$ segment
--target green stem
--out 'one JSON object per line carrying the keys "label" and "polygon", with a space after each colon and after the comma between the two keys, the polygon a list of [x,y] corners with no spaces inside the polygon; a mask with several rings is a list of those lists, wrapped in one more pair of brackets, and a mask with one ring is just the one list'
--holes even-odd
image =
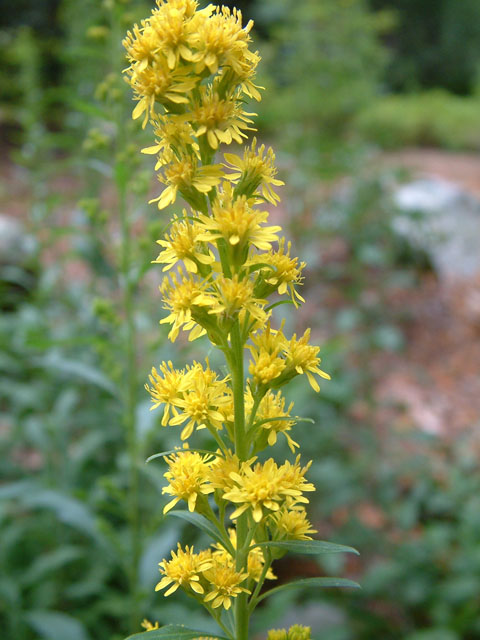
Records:
{"label": "green stem", "polygon": [[131,543],[129,569],[129,576],[131,599],[131,628],[135,629],[139,623],[138,600],[137,596],[138,574],[138,566],[140,555],[140,535],[138,498],[139,488],[138,461],[138,442],[136,432],[136,419],[135,415],[136,399],[136,345],[134,307],[134,293],[130,275],[131,267],[131,230],[127,207],[126,186],[125,181],[118,181],[118,193],[119,209],[121,220],[121,265],[123,297],[123,307],[125,319],[125,406],[124,423],[125,423],[129,463],[128,504],[128,515]]}
{"label": "green stem", "polygon": [[249,614],[251,614],[255,608],[257,603],[257,598],[265,580],[268,571],[271,565],[271,558],[270,553],[267,549],[264,556],[264,565],[258,582],[253,593],[252,594],[250,599],[249,610]]}
{"label": "green stem", "polygon": [[[136,363],[137,352],[135,322],[135,284],[132,277],[132,233],[128,202],[128,178],[129,172],[124,155],[127,144],[123,105],[121,101],[114,106],[116,126],[116,154],[115,179],[121,228],[121,276],[122,302],[125,321],[124,348],[125,359],[124,378],[124,417],[128,454],[128,480],[127,513],[130,543],[128,563],[128,572],[130,596],[130,629],[138,628],[140,621],[138,579],[138,570],[141,553],[141,538],[139,508],[139,445],[136,430],[136,390],[137,386]],[[122,28],[120,22],[121,16],[112,11],[112,46],[114,59],[119,61],[123,59],[118,49]]]}
{"label": "green stem", "polygon": [[[239,323],[236,319],[231,331],[231,355],[229,362],[231,369],[234,405],[235,427],[235,452],[241,463],[248,458],[248,450],[245,429],[244,380],[244,346],[241,339]],[[237,520],[237,538],[236,571],[244,573],[247,569],[248,554],[245,543],[248,537],[248,515],[244,512]],[[236,633],[235,640],[248,640],[249,615],[248,608],[248,594],[243,592],[235,598],[235,621]]]}

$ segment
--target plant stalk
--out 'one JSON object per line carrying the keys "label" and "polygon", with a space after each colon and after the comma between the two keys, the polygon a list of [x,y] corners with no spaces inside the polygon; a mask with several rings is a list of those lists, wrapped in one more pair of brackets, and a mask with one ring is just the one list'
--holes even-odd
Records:
{"label": "plant stalk", "polygon": [[[127,145],[123,106],[120,101],[114,106],[116,125],[116,147],[115,180],[117,192],[118,209],[121,227],[121,257],[120,262],[122,302],[125,324],[124,347],[124,418],[128,455],[127,517],[129,530],[129,540],[128,575],[130,598],[130,629],[137,629],[141,621],[138,582],[138,570],[141,553],[141,541],[139,495],[139,445],[136,428],[136,409],[137,375],[136,369],[137,349],[135,322],[135,284],[132,278],[132,231],[129,213],[128,190],[128,170],[125,150]],[[123,61],[123,56],[118,52],[122,29],[120,21],[121,17],[120,8],[112,13],[112,54],[114,60]]]}
{"label": "plant stalk", "polygon": [[[237,318],[231,331],[231,359],[230,364],[231,370],[234,405],[235,443],[235,452],[241,463],[247,459],[248,451],[245,427],[244,382],[244,366],[243,361],[244,353],[244,346],[241,340],[239,322]],[[235,640],[248,640],[249,617],[247,593],[242,592],[235,598]],[[245,543],[248,536],[248,513],[243,513],[237,520],[236,572],[246,572],[248,557]]]}

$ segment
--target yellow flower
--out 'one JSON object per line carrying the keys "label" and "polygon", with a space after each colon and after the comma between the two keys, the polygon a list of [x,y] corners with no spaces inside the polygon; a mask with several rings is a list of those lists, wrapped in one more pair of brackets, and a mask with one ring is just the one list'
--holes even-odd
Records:
{"label": "yellow flower", "polygon": [[159,629],[159,625],[158,620],[154,625],[149,621],[146,618],[142,621],[141,625],[144,629],[146,631],[151,631]]}
{"label": "yellow flower", "polygon": [[312,484],[306,482],[303,476],[309,467],[300,468],[297,460],[294,466],[287,461],[280,468],[271,457],[264,464],[258,463],[253,467],[245,463],[241,465],[240,473],[230,473],[237,486],[224,494],[224,499],[241,505],[232,513],[231,518],[235,519],[248,509],[252,509],[252,515],[255,522],[260,522],[263,516],[263,508],[272,511],[277,511],[288,496],[290,503],[303,502],[309,501],[301,495],[303,491],[315,490]]}
{"label": "yellow flower", "polygon": [[283,490],[285,494],[290,497],[289,506],[293,506],[297,503],[309,503],[308,499],[301,494],[306,491],[315,491],[315,486],[306,480],[304,476],[312,464],[312,460],[303,467],[299,465],[300,455],[298,455],[294,464],[287,461],[281,466],[282,474]]}
{"label": "yellow flower", "polygon": [[189,340],[194,340],[205,333],[205,329],[197,323],[201,318],[208,322],[208,314],[203,310],[211,305],[212,300],[204,293],[208,283],[195,278],[190,274],[185,274],[179,269],[179,274],[171,273],[170,280],[166,277],[159,288],[163,296],[164,308],[170,312],[168,316],[160,321],[160,324],[172,324],[168,337],[172,342],[176,339],[181,328],[185,331],[191,331]]}
{"label": "yellow flower", "polygon": [[192,108],[191,121],[197,137],[206,135],[209,146],[216,151],[220,143],[230,144],[234,141],[240,144],[247,135],[243,132],[252,128],[248,126],[253,121],[247,116],[254,115],[244,111],[240,93],[236,92],[222,98],[211,87],[200,87],[198,95]]}
{"label": "yellow flower", "polygon": [[194,273],[198,273],[198,265],[210,265],[215,261],[215,257],[200,241],[202,234],[202,229],[198,223],[187,220],[187,213],[184,209],[184,220],[174,217],[168,233],[166,233],[163,240],[157,240],[157,243],[164,248],[164,249],[153,262],[167,265],[162,270],[166,271],[172,268],[180,260],[182,260],[187,271]]}
{"label": "yellow flower", "polygon": [[177,415],[176,406],[184,391],[188,388],[190,374],[184,370],[179,371],[174,369],[171,361],[162,363],[159,368],[161,373],[159,374],[154,366],[148,378],[152,387],[145,383],[145,389],[150,393],[153,404],[151,410],[155,409],[161,404],[165,404],[164,414],[162,420],[162,425],[167,425],[170,418],[170,409],[173,409],[173,415]]}
{"label": "yellow flower", "polygon": [[239,473],[240,469],[240,461],[238,456],[229,451],[224,455],[217,455],[210,467],[209,474],[209,480],[214,489],[219,489],[223,494],[235,486],[235,484],[231,477],[231,473]]}
{"label": "yellow flower", "polygon": [[263,508],[274,511],[279,509],[279,503],[285,499],[282,490],[282,474],[274,460],[269,458],[264,464],[258,463],[252,468],[243,463],[239,474],[232,473],[231,477],[236,483],[236,487],[224,494],[224,499],[241,505],[232,513],[231,518],[235,519],[248,509],[252,508],[252,514],[256,523],[260,522],[263,516]]}
{"label": "yellow flower", "polygon": [[268,432],[268,445],[273,446],[277,441],[277,435],[280,433],[284,435],[293,454],[295,447],[299,447],[298,443],[292,440],[288,432],[290,431],[296,420],[277,419],[280,418],[289,418],[294,404],[292,401],[285,411],[285,400],[280,391],[276,394],[269,390],[262,399],[258,408],[255,421],[259,422],[268,419],[269,421],[262,424],[262,428]]}
{"label": "yellow flower", "polygon": [[157,37],[157,50],[161,50],[166,57],[169,68],[172,69],[182,61],[191,62],[197,58],[189,47],[189,43],[193,29],[195,29],[195,21],[189,20],[194,16],[198,3],[193,0],[162,0],[158,3],[159,9],[153,11],[149,22]]}
{"label": "yellow flower", "polygon": [[228,164],[224,165],[229,169],[233,169],[234,173],[228,174],[226,177],[236,185],[235,192],[240,195],[244,194],[248,197],[255,195],[260,196],[267,201],[275,205],[281,200],[275,192],[273,187],[284,185],[284,182],[276,178],[277,170],[274,164],[275,160],[275,155],[271,147],[265,153],[265,145],[262,144],[257,151],[256,146],[257,142],[255,137],[251,145],[244,150],[243,158],[237,155],[229,153],[224,153],[224,158]]}
{"label": "yellow flower", "polygon": [[205,602],[211,603],[212,608],[217,608],[223,606],[225,610],[230,609],[232,599],[236,597],[242,592],[249,593],[249,590],[239,585],[249,577],[247,573],[238,572],[228,563],[224,563],[214,556],[212,556],[212,566],[204,572],[204,578],[209,584],[210,590],[204,598]]}
{"label": "yellow flower", "polygon": [[199,363],[195,363],[190,372],[189,387],[178,401],[178,406],[181,412],[170,420],[170,425],[180,425],[188,421],[181,433],[181,440],[189,438],[195,428],[198,430],[206,428],[213,428],[220,431],[223,427],[223,415],[219,412],[219,407],[230,402],[226,380],[220,380],[217,375],[207,366],[205,370]]}
{"label": "yellow flower", "polygon": [[189,70],[185,68],[170,69],[166,59],[163,55],[157,54],[152,64],[143,68],[137,65],[129,67],[126,71],[131,85],[134,90],[134,97],[138,102],[132,113],[132,118],[137,119],[144,113],[142,125],[143,129],[148,122],[148,118],[155,116],[155,103],[158,102],[167,107],[172,104],[188,104],[188,98],[184,95],[193,90],[198,80],[195,76],[188,76]]}
{"label": "yellow flower", "polygon": [[259,91],[265,88],[255,84],[253,80],[256,74],[256,68],[261,59],[258,52],[254,52],[247,49],[243,59],[238,58],[235,67],[235,71],[230,67],[224,67],[219,77],[219,83],[229,86],[239,86],[244,94],[250,98],[261,102],[261,95]]}
{"label": "yellow flower", "polygon": [[[249,261],[249,265],[258,263],[269,265],[273,269],[262,269],[260,274],[264,277],[264,282],[269,285],[281,295],[285,295],[289,290],[293,304],[298,308],[298,301],[305,302],[304,298],[301,296],[295,288],[296,285],[301,285],[303,280],[301,273],[305,265],[304,261],[300,263],[297,257],[291,259],[290,254],[291,243],[289,242],[285,252],[285,243],[283,237],[279,243],[279,247],[277,251],[273,251],[255,256]],[[269,295],[270,291],[262,291],[261,294],[265,296]]]}
{"label": "yellow flower", "polygon": [[271,250],[271,243],[278,240],[277,232],[281,231],[281,226],[261,226],[268,220],[268,213],[251,207],[245,196],[235,197],[230,183],[224,183],[222,188],[213,204],[211,217],[200,215],[199,218],[205,229],[211,233],[210,239],[224,238],[230,246],[237,247],[241,254],[248,245],[263,251]]}
{"label": "yellow flower", "polygon": [[330,376],[319,368],[321,360],[317,355],[321,347],[309,345],[310,329],[307,329],[302,337],[297,339],[295,333],[290,341],[286,341],[283,349],[286,357],[288,369],[288,375],[293,377],[296,374],[306,374],[312,388],[318,392],[320,388],[314,376],[314,374],[330,381]]}
{"label": "yellow flower", "polygon": [[163,173],[158,175],[159,181],[167,185],[161,195],[149,201],[149,203],[158,202],[158,208],[162,209],[175,202],[179,190],[187,202],[197,209],[201,209],[203,203],[201,199],[202,195],[206,194],[218,184],[222,175],[222,171],[220,165],[213,165],[199,166],[197,158],[193,155],[185,155],[180,158],[175,158],[169,165],[164,168]]}
{"label": "yellow flower", "polygon": [[270,630],[268,633],[267,640],[311,640],[311,631],[310,627],[306,627],[299,625],[293,625],[288,631],[284,629],[274,630]]}
{"label": "yellow flower", "polygon": [[270,527],[279,539],[286,538],[296,540],[311,540],[311,534],[318,533],[312,526],[307,517],[305,509],[301,507],[291,509],[285,508],[271,515],[272,524]]}
{"label": "yellow flower", "polygon": [[211,74],[217,73],[218,69],[223,66],[231,67],[235,72],[240,73],[244,70],[242,64],[246,60],[250,61],[252,65],[257,61],[254,54],[248,50],[248,44],[250,40],[249,32],[254,24],[251,20],[243,29],[241,24],[242,20],[241,12],[236,9],[231,10],[226,7],[215,7],[214,12],[208,19],[198,23],[196,31],[192,36],[191,41],[199,55],[199,60],[195,65],[196,73],[201,74],[206,67]]}
{"label": "yellow flower", "polygon": [[258,322],[263,324],[267,321],[268,315],[263,308],[268,301],[255,298],[253,292],[253,284],[250,280],[244,279],[240,279],[238,275],[234,274],[232,278],[228,278],[221,276],[215,280],[211,306],[207,313],[219,316],[219,325],[223,324],[227,331],[235,319],[239,315],[242,321],[246,313],[247,313]]}
{"label": "yellow flower", "polygon": [[[259,581],[265,564],[265,559],[262,551],[259,547],[255,547],[249,551],[247,563],[247,572],[249,577],[257,582]],[[213,557],[223,564],[229,564],[233,569],[234,565],[234,559],[219,542],[213,545],[215,550],[213,553]],[[236,529],[230,527],[228,531],[230,540],[234,549],[237,549],[237,538]],[[277,578],[270,567],[266,573],[266,579],[277,579]],[[255,544],[255,540],[252,538],[251,545]]]}
{"label": "yellow flower", "polygon": [[215,490],[208,481],[208,474],[212,461],[214,458],[213,454],[203,456],[196,452],[190,451],[188,449],[165,457],[170,469],[163,475],[169,482],[168,486],[162,489],[162,493],[173,496],[173,498],[164,508],[163,513],[165,514],[175,506],[181,499],[187,502],[189,511],[194,512],[196,505],[198,496],[211,494]]}
{"label": "yellow flower", "polygon": [[279,354],[282,344],[277,338],[278,332],[272,329],[268,323],[265,330],[257,334],[252,340],[253,344],[249,346],[252,357],[249,367],[249,372],[258,386],[269,385],[281,376],[286,366],[285,361]]}
{"label": "yellow flower", "polygon": [[178,542],[177,552],[171,551],[172,558],[170,561],[164,560],[159,563],[160,571],[164,576],[156,586],[154,591],[158,591],[170,585],[171,585],[164,595],[167,596],[175,592],[180,586],[186,589],[191,588],[195,593],[204,594],[204,589],[200,583],[200,576],[213,565],[212,561],[201,554],[194,554],[193,547],[186,546],[184,552]]}
{"label": "yellow flower", "polygon": [[231,476],[237,486],[224,494],[224,499],[241,505],[232,513],[231,518],[235,519],[247,510],[251,508],[254,521],[258,523],[262,520],[264,508],[270,511],[278,511],[281,505],[287,501],[290,506],[294,506],[297,502],[308,503],[308,499],[301,494],[305,491],[312,491],[316,488],[305,480],[304,476],[310,465],[300,468],[298,456],[294,466],[287,461],[279,467],[271,457],[264,464],[258,463],[253,467],[246,463],[241,464],[240,474],[233,472]]}
{"label": "yellow flower", "polygon": [[194,137],[194,132],[191,126],[187,121],[188,116],[184,115],[169,114],[167,115],[156,115],[152,122],[156,141],[155,145],[142,149],[142,153],[149,155],[158,155],[158,160],[155,166],[155,170],[175,160],[176,156],[173,149],[184,149],[188,155],[195,155],[199,158],[199,146]]}

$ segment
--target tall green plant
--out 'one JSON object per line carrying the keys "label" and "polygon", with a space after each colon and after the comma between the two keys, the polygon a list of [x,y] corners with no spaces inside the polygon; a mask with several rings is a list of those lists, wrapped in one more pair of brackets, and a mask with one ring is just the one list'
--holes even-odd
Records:
{"label": "tall green plant", "polygon": [[[159,0],[150,17],[129,31],[124,41],[130,64],[126,71],[137,102],[132,117],[153,125],[156,143],[143,152],[157,156],[158,179],[165,187],[155,201],[162,210],[182,196],[189,207],[173,217],[156,260],[167,271],[174,269],[160,287],[167,316],[160,321],[170,326],[169,338],[174,341],[186,332],[190,341],[206,335],[211,344],[223,354],[228,372],[223,376],[199,361],[178,370],[168,361],[153,369],[146,387],[153,400],[153,409],[164,406],[162,426],[180,428],[183,447],[153,456],[164,458],[169,467],[163,492],[171,498],[164,510],[199,527],[212,538],[212,547],[196,553],[193,548],[181,546],[159,565],[162,578],[155,589],[171,594],[181,587],[211,614],[225,635],[232,640],[248,640],[250,615],[266,596],[293,587],[357,586],[352,581],[333,578],[313,578],[263,591],[264,581],[275,579],[271,564],[288,551],[311,554],[354,551],[353,549],[311,539],[315,532],[307,518],[305,493],[316,489],[305,477],[311,463],[301,466],[299,456],[280,465],[271,457],[262,462],[263,452],[275,444],[279,436],[285,437],[293,454],[299,446],[289,434],[300,418],[291,415],[293,405],[286,406],[281,389],[295,377],[305,374],[314,390],[320,391],[316,377],[329,378],[320,368],[319,347],[309,344],[310,329],[301,337],[286,337],[282,323],[274,329],[273,309],[284,302],[297,306],[304,301],[299,291],[304,263],[292,255],[279,226],[269,224],[265,205],[279,202],[274,152],[252,141],[241,154],[223,153],[217,161],[220,144],[243,143],[252,129],[252,114],[244,111],[245,98],[261,99],[254,78],[259,56],[249,49],[251,23],[242,28],[240,11],[211,6],[199,11],[196,0]],[[162,627],[145,622],[149,638],[195,638],[202,633],[173,625]],[[214,452],[191,448],[188,441],[200,430],[208,430],[218,446]],[[270,631],[269,638],[310,639],[309,628]],[[183,500],[188,510],[171,510]]]}

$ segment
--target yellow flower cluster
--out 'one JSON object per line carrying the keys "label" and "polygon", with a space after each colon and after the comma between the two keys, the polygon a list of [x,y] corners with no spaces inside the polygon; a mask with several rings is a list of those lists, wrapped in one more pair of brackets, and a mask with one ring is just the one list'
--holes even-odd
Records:
{"label": "yellow flower cluster", "polygon": [[160,564],[160,570],[163,576],[160,582],[155,587],[156,592],[169,586],[164,595],[167,596],[175,592],[180,586],[188,593],[194,593],[202,597],[203,602],[214,609],[222,606],[227,610],[231,607],[232,599],[242,592],[249,593],[249,589],[243,586],[249,578],[259,574],[256,565],[252,563],[252,574],[236,571],[230,555],[226,556],[224,550],[218,551],[213,548],[196,553],[188,545],[183,551],[179,543],[176,552],[172,551],[170,560],[163,560]]}
{"label": "yellow flower cluster", "polygon": [[311,640],[311,628],[298,625],[293,625],[288,631],[284,629],[278,630],[272,630],[268,632],[267,640]]}
{"label": "yellow flower cluster", "polygon": [[[164,474],[169,484],[163,489],[163,493],[171,496],[172,500],[163,508],[165,514],[182,500],[186,502],[190,512],[196,511],[202,514],[208,514],[210,507],[203,497],[213,493],[217,503],[226,508],[226,503],[230,503],[235,507],[229,518],[235,520],[245,511],[250,510],[254,523],[258,523],[264,519],[273,539],[278,538],[277,533],[282,533],[286,537],[293,539],[308,539],[307,533],[312,530],[301,505],[308,503],[308,499],[302,493],[316,490],[312,483],[306,482],[305,475],[311,463],[301,468],[299,455],[293,464],[288,461],[279,466],[272,458],[263,463],[255,462],[255,457],[243,462],[227,451],[225,455],[219,450],[214,454],[202,455],[198,452],[189,450],[187,445],[185,448],[165,457],[170,469]],[[276,518],[266,517],[275,514]]]}
{"label": "yellow flower cluster", "polygon": [[[298,306],[305,301],[300,292],[305,264],[292,254],[291,243],[281,236],[281,226],[269,223],[268,206],[277,205],[279,186],[274,153],[254,138],[239,155],[223,150],[225,145],[244,143],[252,129],[252,115],[244,107],[246,99],[260,100],[259,88],[254,83],[259,56],[249,48],[252,23],[242,26],[241,11],[210,5],[201,11],[196,0],[159,0],[150,17],[133,27],[124,40],[129,62],[126,74],[137,102],[132,115],[153,126],[154,143],[142,151],[156,157],[156,169],[163,191],[153,200],[161,210],[182,197],[189,207],[175,213],[163,237],[157,241],[161,249],[155,261],[167,273],[160,288],[171,342],[187,333],[189,341],[204,336],[225,355],[229,375],[220,376],[206,364],[194,363],[177,370],[170,360],[151,370],[146,388],[152,399],[152,409],[163,407],[162,426],[181,427],[180,438],[184,441],[203,429],[208,431],[218,450],[210,453],[185,447],[165,455],[167,484],[162,492],[169,497],[164,514],[184,501],[187,509],[182,515],[194,523],[209,523],[214,543],[200,553],[179,544],[169,560],[160,562],[161,579],[156,588],[170,595],[180,587],[206,607],[230,638],[248,639],[248,616],[255,607],[264,581],[276,579],[271,567],[275,555],[268,545],[311,539],[315,531],[306,515],[307,494],[315,488],[305,477],[311,463],[302,466],[299,458],[279,464],[272,457],[258,458],[260,451],[275,445],[281,435],[293,454],[299,446],[290,435],[297,421],[280,389],[295,377],[305,374],[315,392],[319,390],[317,377],[330,379],[320,367],[319,347],[310,344],[310,331],[287,338],[283,324],[274,329],[271,297]],[[269,640],[305,640],[310,637],[308,629],[293,626],[289,631],[270,631]],[[235,603],[234,632],[228,617],[221,614]],[[244,359],[249,353],[248,380],[244,380]]]}

